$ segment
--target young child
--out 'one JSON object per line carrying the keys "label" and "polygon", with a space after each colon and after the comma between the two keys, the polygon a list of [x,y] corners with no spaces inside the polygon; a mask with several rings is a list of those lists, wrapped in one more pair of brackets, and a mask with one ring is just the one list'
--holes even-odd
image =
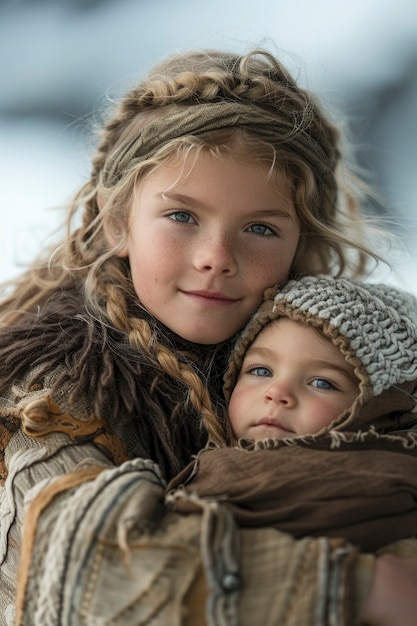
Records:
{"label": "young child", "polygon": [[[343,537],[363,550],[375,551],[395,541],[417,536],[417,301],[407,294],[381,285],[362,284],[326,276],[316,276],[288,282],[281,290],[271,289],[263,305],[246,327],[233,352],[225,381],[229,420],[237,444],[232,448],[207,448],[171,484],[171,488],[182,485],[181,489],[170,494],[175,511],[190,511],[214,499],[229,507],[240,524],[247,527],[274,526],[298,538],[308,536]],[[417,556],[416,541],[411,554]]]}
{"label": "young child", "polygon": [[[256,50],[242,56],[219,52],[193,52],[168,59],[125,95],[103,125],[90,177],[70,205],[66,235],[60,244],[47,251],[5,291],[0,307],[0,490],[0,624],[111,624],[122,626],[152,618],[155,624],[180,623],[185,610],[193,606],[195,580],[209,581],[208,615],[211,621],[240,613],[242,624],[274,597],[277,589],[264,587],[262,598],[249,578],[255,563],[239,561],[246,591],[238,599],[223,585],[222,568],[201,560],[199,547],[203,526],[199,515],[193,521],[179,515],[165,528],[164,479],[176,475],[209,438],[221,442],[222,429],[211,413],[222,405],[222,377],[231,343],[261,302],[265,288],[284,283],[291,274],[327,272],[363,276],[369,259],[378,258],[365,245],[359,186],[343,161],[337,129],[311,94],[301,88],[270,53]],[[335,548],[316,543],[310,553],[327,575],[308,597],[311,615],[326,596],[337,611],[341,592],[365,567],[374,583],[359,590],[358,610],[366,596],[376,608],[379,595],[405,606],[412,595],[404,591],[416,564],[384,559],[351,558],[349,567],[333,558]],[[262,554],[289,541],[275,534],[266,542],[264,531],[251,537],[263,575],[270,579]],[[155,529],[159,547],[145,559],[140,539]],[[385,590],[393,573],[405,581],[391,592]],[[228,555],[209,540],[206,554]],[[230,535],[221,532],[216,539],[226,546]],[[177,551],[183,537],[182,560]],[[327,583],[333,575],[339,586]]]}

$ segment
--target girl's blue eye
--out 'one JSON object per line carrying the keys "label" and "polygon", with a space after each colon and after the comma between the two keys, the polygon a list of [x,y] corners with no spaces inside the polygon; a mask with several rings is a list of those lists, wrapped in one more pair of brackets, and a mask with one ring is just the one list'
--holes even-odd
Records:
{"label": "girl's blue eye", "polygon": [[188,212],[182,211],[178,211],[171,213],[168,217],[174,221],[175,221],[183,223],[188,223],[192,222],[192,218],[191,216]]}
{"label": "girl's blue eye", "polygon": [[272,229],[271,227],[261,223],[257,223],[259,224],[252,224],[249,228],[250,232],[252,232],[255,234],[262,236],[276,236],[277,234],[276,230]]}
{"label": "girl's blue eye", "polygon": [[323,390],[330,390],[335,388],[333,384],[327,380],[318,378],[314,379],[311,383],[312,386]]}
{"label": "girl's blue eye", "polygon": [[271,370],[267,368],[262,366],[257,366],[259,367],[254,367],[250,369],[249,373],[254,376],[265,377],[271,377]]}

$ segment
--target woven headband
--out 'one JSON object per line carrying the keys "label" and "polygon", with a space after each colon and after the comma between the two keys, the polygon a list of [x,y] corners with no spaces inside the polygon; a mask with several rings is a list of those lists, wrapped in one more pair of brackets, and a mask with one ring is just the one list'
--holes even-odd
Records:
{"label": "woven headband", "polygon": [[257,105],[224,101],[216,103],[204,103],[188,106],[180,105],[177,110],[150,123],[129,141],[121,145],[111,156],[104,168],[105,179],[108,184],[114,184],[132,164],[150,158],[160,147],[169,141],[187,135],[197,135],[211,131],[231,127],[239,127],[276,146],[281,146],[300,156],[311,168],[319,182],[328,185],[335,191],[336,185],[330,159],[307,130],[299,126],[293,121],[278,118],[277,115]]}

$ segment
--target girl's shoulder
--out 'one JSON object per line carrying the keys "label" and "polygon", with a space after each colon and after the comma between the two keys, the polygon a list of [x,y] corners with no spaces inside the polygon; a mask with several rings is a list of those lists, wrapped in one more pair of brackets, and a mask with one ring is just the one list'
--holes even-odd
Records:
{"label": "girl's shoulder", "polygon": [[[95,390],[99,393],[98,379],[102,376],[106,353],[110,353],[109,343],[100,328],[93,320],[70,309],[44,310],[36,316],[22,318],[18,324],[0,329],[0,455],[4,460],[0,471],[3,482],[7,475],[7,459],[15,441],[26,442],[29,448],[37,443],[54,448],[54,433],[65,435],[62,441],[78,445],[91,441],[100,447],[114,464],[119,464],[128,458],[119,439],[111,433],[105,415],[100,411]],[[109,388],[112,382],[108,379]]]}

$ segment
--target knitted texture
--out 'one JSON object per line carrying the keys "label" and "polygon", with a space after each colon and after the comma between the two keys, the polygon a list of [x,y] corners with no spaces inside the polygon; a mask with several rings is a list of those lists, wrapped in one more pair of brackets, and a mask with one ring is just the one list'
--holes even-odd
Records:
{"label": "knitted texture", "polygon": [[389,388],[417,378],[417,300],[409,294],[385,285],[357,283],[344,279],[322,275],[313,277],[307,276],[299,280],[290,281],[281,289],[274,288],[266,291],[264,303],[241,334],[233,351],[225,378],[225,395],[229,397],[237,378],[246,351],[257,335],[268,322],[284,317],[318,328],[322,334],[338,347],[355,369],[356,374],[361,382],[361,391],[364,398],[376,397]]}

